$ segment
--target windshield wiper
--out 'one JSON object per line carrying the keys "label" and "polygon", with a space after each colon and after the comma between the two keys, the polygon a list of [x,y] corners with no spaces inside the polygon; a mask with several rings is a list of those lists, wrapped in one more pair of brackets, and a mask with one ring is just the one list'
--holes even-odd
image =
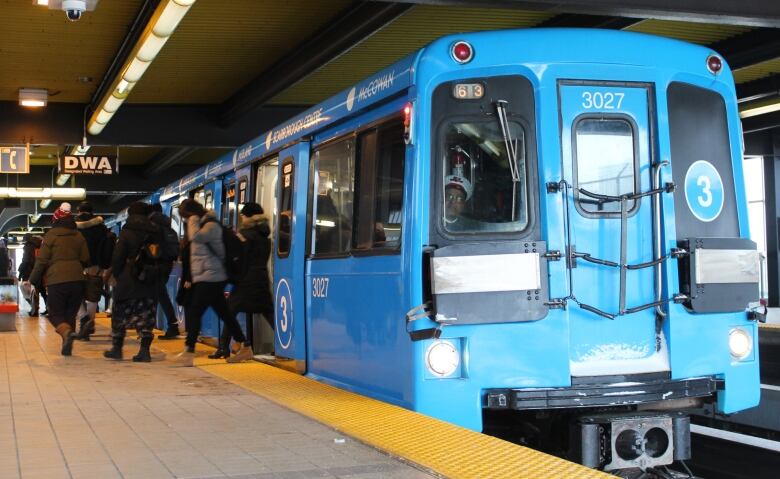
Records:
{"label": "windshield wiper", "polygon": [[513,138],[507,116],[506,109],[509,101],[503,100],[496,100],[495,105],[497,114],[497,118],[500,125],[509,163],[511,177],[513,182],[512,195],[512,210],[511,217],[513,222],[515,220],[517,188],[515,184],[520,182],[520,176],[518,160],[517,156],[518,140]]}

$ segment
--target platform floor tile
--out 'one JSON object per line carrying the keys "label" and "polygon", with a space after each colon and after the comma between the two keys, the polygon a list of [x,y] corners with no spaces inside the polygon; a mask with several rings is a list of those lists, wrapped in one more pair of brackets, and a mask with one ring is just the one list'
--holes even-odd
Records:
{"label": "platform floor tile", "polygon": [[164,352],[154,351],[152,364],[134,364],[129,360],[137,348],[137,341],[127,340],[124,362],[105,361],[101,353],[110,346],[107,328],[101,326],[91,342],[76,342],[72,358],[59,356],[60,339],[45,319],[17,317],[18,332],[0,332],[0,478],[4,479],[205,478],[263,479],[330,478],[366,479],[373,478],[423,479],[431,475],[238,386],[198,368],[175,368],[163,360]]}

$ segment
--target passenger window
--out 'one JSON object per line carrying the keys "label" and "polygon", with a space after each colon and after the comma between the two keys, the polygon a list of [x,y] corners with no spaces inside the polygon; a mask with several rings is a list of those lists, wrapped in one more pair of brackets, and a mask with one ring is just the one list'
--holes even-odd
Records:
{"label": "passenger window", "polygon": [[222,212],[222,222],[224,226],[231,228],[236,227],[236,187],[234,182],[232,182],[225,186],[223,195]]}
{"label": "passenger window", "polygon": [[356,231],[355,244],[357,249],[396,249],[400,246],[403,190],[404,161],[405,157],[404,126],[399,120],[362,133],[359,138],[358,164],[359,197],[356,209]]}
{"label": "passenger window", "polygon": [[291,157],[284,160],[282,168],[282,175],[281,192],[279,198],[278,233],[277,252],[279,257],[288,257],[290,249],[292,230],[292,217],[293,213],[292,208],[293,199],[294,171],[293,159]]}
{"label": "passenger window", "polygon": [[[575,123],[574,149],[576,153],[576,169],[575,188],[602,195],[617,196],[634,193],[636,189],[636,149],[634,129],[631,123],[625,118],[590,118],[581,119]],[[578,203],[585,212],[598,214],[621,212],[621,203],[616,201],[605,202],[578,192]],[[636,201],[630,200],[627,204],[627,210],[632,210]]]}
{"label": "passenger window", "polygon": [[352,235],[352,215],[355,177],[352,139],[331,144],[315,151],[313,158],[314,175],[313,176],[315,197],[314,236],[312,252],[316,256],[342,254],[350,251]]}
{"label": "passenger window", "polygon": [[[444,155],[442,159],[443,225],[448,233],[494,233],[523,231],[528,225],[527,171],[526,156],[525,132],[520,123],[508,121],[508,140],[504,139],[504,132],[498,120],[488,121],[468,121],[452,123],[444,127]],[[507,153],[507,144],[514,152],[514,163]]]}
{"label": "passenger window", "polygon": [[178,233],[181,238],[183,234],[183,227],[181,217],[180,217],[178,208],[180,203],[177,203],[172,206],[170,213],[171,223],[171,227]]}

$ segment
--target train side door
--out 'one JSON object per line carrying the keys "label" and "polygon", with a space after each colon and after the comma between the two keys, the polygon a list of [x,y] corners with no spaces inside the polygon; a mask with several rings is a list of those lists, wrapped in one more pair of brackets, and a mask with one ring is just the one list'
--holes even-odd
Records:
{"label": "train side door", "polygon": [[658,328],[652,304],[655,300],[653,254],[652,196],[631,196],[651,189],[653,129],[652,120],[653,91],[650,85],[637,83],[577,82],[559,82],[564,188],[568,223],[566,256],[570,270],[570,364],[572,376],[589,376],[648,373],[669,370],[668,354]]}
{"label": "train side door", "polygon": [[305,285],[304,280],[304,268],[305,262],[308,170],[304,165],[308,163],[309,142],[301,142],[279,153],[278,211],[275,230],[274,267],[275,335],[275,353],[278,365],[302,373],[306,373]]}
{"label": "train side door", "polygon": [[[255,177],[254,190],[254,196],[249,197],[263,208],[265,216],[269,219],[269,225],[271,229],[271,251],[275,251],[276,242],[274,233],[277,219],[277,190],[279,170],[278,158],[274,158],[258,166]],[[274,331],[260,314],[253,314],[252,327],[253,347],[255,354],[266,354],[273,353],[274,347]],[[274,269],[273,270],[274,256],[273,254],[269,256],[267,268],[270,278],[273,279]],[[241,180],[239,180],[239,189],[240,191]]]}

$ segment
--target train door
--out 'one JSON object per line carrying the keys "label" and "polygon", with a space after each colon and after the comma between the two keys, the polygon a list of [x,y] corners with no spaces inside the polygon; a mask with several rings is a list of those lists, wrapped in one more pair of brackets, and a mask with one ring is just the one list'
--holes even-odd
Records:
{"label": "train door", "polygon": [[[260,204],[269,220],[272,242],[271,251],[275,251],[274,230],[277,218],[277,195],[278,171],[279,165],[278,158],[274,158],[259,165],[256,172],[255,181],[254,201]],[[274,350],[274,331],[260,314],[254,314],[252,320],[253,347],[255,354],[272,354]],[[274,255],[270,255],[268,262],[268,270],[270,278],[274,278],[273,261]]]}
{"label": "train door", "polygon": [[[202,204],[206,210],[214,210],[219,220],[222,204],[222,190],[223,184],[221,180],[216,180],[206,184],[200,188],[190,192],[190,197]],[[222,323],[212,309],[208,308],[204,314],[202,319],[201,336],[208,338],[214,338],[208,342],[216,341],[219,336],[221,331]],[[184,227],[186,230],[186,223]]]}
{"label": "train door", "polygon": [[653,117],[653,91],[650,85],[633,83],[587,82],[560,82],[559,88],[564,187],[567,223],[566,242],[570,284],[570,364],[572,376],[589,376],[646,373],[669,370],[668,355],[652,304],[655,300],[652,196],[639,196],[651,190],[654,132]]}
{"label": "train door", "polygon": [[221,210],[220,216],[223,226],[234,229],[238,226],[237,209],[237,186],[235,177],[232,176],[223,180]]}
{"label": "train door", "polygon": [[275,236],[274,269],[275,331],[275,355],[280,366],[302,373],[306,372],[306,335],[304,266],[305,262],[308,168],[300,166],[308,164],[309,142],[302,142],[280,152],[279,157],[279,167],[278,212]]}

